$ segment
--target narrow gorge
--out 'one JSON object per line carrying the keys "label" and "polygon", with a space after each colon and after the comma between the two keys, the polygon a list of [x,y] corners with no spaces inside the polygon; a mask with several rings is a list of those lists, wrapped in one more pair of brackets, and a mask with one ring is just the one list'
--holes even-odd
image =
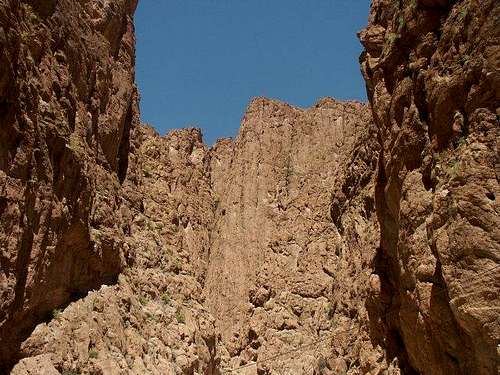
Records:
{"label": "narrow gorge", "polygon": [[373,0],[367,27],[357,34],[364,49],[359,61],[370,103],[322,98],[308,109],[259,96],[250,100],[235,139],[219,139],[211,148],[204,143],[200,129],[186,128],[159,135],[152,125],[140,124],[139,93],[135,83],[135,33],[133,19],[138,0],[0,0],[0,374],[27,375],[139,374],[346,375],[364,374],[405,375],[497,375],[500,362],[500,206],[498,202],[500,170],[500,4],[494,0]]}

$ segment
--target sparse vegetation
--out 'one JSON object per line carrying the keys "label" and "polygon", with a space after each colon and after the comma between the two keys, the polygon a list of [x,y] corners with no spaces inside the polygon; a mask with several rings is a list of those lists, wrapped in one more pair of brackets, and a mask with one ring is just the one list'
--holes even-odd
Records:
{"label": "sparse vegetation", "polygon": [[178,257],[174,257],[172,260],[172,271],[176,273],[177,274],[181,271],[182,267],[182,265],[181,261]]}
{"label": "sparse vegetation", "polygon": [[131,368],[132,370],[134,362],[133,358],[129,357],[127,357],[126,360],[127,364],[130,370]]}
{"label": "sparse vegetation", "polygon": [[89,353],[89,358],[94,359],[96,359],[98,356],[98,352],[95,350],[91,350]]}
{"label": "sparse vegetation", "polygon": [[178,323],[184,324],[185,322],[185,317],[181,309],[177,309],[176,314],[176,318]]}
{"label": "sparse vegetation", "polygon": [[327,313],[328,317],[330,320],[334,318],[336,310],[336,306],[337,307],[335,302],[331,302],[329,305]]}
{"label": "sparse vegetation", "polygon": [[468,13],[468,12],[467,8],[463,8],[460,12],[458,17],[460,21],[462,21],[467,17]]}
{"label": "sparse vegetation", "polygon": [[171,298],[168,292],[164,292],[161,297],[162,300],[165,305],[169,305],[171,301]]}
{"label": "sparse vegetation", "polygon": [[390,44],[394,44],[394,43],[398,37],[398,34],[394,33],[388,33],[386,36],[386,41],[390,43]]}
{"label": "sparse vegetation", "polygon": [[325,358],[323,357],[321,357],[318,362],[318,368],[320,372],[328,368],[328,364]]}
{"label": "sparse vegetation", "polygon": [[405,26],[405,20],[403,15],[400,15],[398,18],[398,32],[401,32]]}
{"label": "sparse vegetation", "polygon": [[55,309],[52,311],[52,315],[53,319],[59,319],[60,315],[61,317],[62,310],[60,309]]}
{"label": "sparse vegetation", "polygon": [[148,303],[148,299],[145,297],[141,295],[140,294],[139,298],[138,298],[141,305],[144,306]]}

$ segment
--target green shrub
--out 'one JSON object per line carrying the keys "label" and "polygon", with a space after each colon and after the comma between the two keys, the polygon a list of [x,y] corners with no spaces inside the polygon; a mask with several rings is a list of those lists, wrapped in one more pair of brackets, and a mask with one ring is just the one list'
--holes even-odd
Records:
{"label": "green shrub", "polygon": [[55,309],[52,311],[52,315],[53,319],[57,319],[61,316],[62,312],[62,310],[60,309]]}
{"label": "green shrub", "polygon": [[178,323],[180,323],[184,324],[185,322],[185,317],[182,311],[180,310],[182,309],[177,309],[176,314],[176,318]]}
{"label": "green shrub", "polygon": [[403,29],[405,25],[405,20],[403,16],[401,14],[398,18],[398,30],[400,33]]}
{"label": "green shrub", "polygon": [[396,40],[398,37],[399,36],[395,33],[388,33],[386,36],[386,41],[390,43],[391,44],[393,44]]}

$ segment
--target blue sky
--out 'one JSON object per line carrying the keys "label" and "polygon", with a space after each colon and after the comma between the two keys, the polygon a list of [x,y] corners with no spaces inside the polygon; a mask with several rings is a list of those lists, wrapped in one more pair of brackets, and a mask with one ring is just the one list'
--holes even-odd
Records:
{"label": "blue sky", "polygon": [[241,118],[250,99],[255,96],[271,97],[302,107],[308,107],[324,96],[346,99],[366,100],[365,86],[359,70],[358,57],[362,50],[355,33],[366,25],[370,0],[140,0],[135,18],[137,41],[137,80],[141,94],[141,120],[154,126],[163,134],[174,128],[193,126],[202,128],[205,142],[211,146],[219,137],[236,136]]}

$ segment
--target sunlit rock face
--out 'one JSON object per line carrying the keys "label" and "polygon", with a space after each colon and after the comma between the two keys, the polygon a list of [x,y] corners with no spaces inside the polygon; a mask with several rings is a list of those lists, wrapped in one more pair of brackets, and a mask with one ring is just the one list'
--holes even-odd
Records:
{"label": "sunlit rock face", "polygon": [[498,308],[500,237],[498,170],[499,6],[493,1],[373,1],[368,27],[359,34],[365,49],[360,61],[371,104],[323,98],[310,108],[298,108],[273,99],[255,98],[248,104],[237,139],[221,139],[211,149],[204,144],[200,129],[180,129],[161,137],[151,126],[139,125],[138,96],[134,82],[135,46],[133,19],[135,0],[28,1],[0,0],[0,374],[225,374],[229,372],[249,375],[330,374],[497,374],[499,332]]}
{"label": "sunlit rock face", "polygon": [[499,161],[498,148],[500,76],[499,72],[500,8],[498,1],[377,1],[373,0],[368,27],[358,35],[366,50],[360,59],[381,147],[375,199],[381,230],[380,248],[376,258],[375,273],[381,284],[382,294],[372,294],[368,300],[373,331],[372,338],[388,349],[389,357],[398,358],[408,373],[431,374],[497,374],[499,360],[500,324],[498,316],[500,275],[498,265],[500,259],[499,176]]}
{"label": "sunlit rock face", "polygon": [[[250,104],[243,118],[238,137],[234,141],[220,140],[211,151],[211,181],[217,200],[216,220],[212,232],[209,264],[205,290],[205,304],[213,314],[232,361],[233,368],[257,361],[257,366],[244,368],[249,373],[275,374],[284,373],[303,374],[339,372],[346,368],[372,370],[387,367],[381,350],[371,345],[367,327],[368,317],[364,304],[371,272],[371,261],[375,255],[379,234],[373,198],[375,173],[379,148],[368,105],[325,98],[310,108],[302,109],[274,100],[256,97]],[[270,361],[266,359],[308,344],[305,348]],[[309,345],[319,340],[321,344]]]}
{"label": "sunlit rock face", "polygon": [[[122,246],[127,255],[127,265],[113,285],[97,288],[68,306],[52,311],[50,322],[39,324],[21,346],[17,356],[22,360],[14,367],[13,374],[28,374],[37,366],[53,372],[73,371],[93,373],[112,371],[136,374],[151,373],[218,374],[244,366],[247,374],[290,372],[300,374],[324,374],[345,369],[381,370],[398,367],[386,362],[382,349],[370,343],[368,314],[365,305],[379,233],[373,198],[379,145],[367,105],[324,98],[311,108],[301,109],[273,100],[258,97],[250,103],[244,116],[238,138],[221,140],[211,149],[204,145],[199,129],[182,129],[161,137],[149,126],[135,128],[137,146],[128,156],[136,162],[138,204],[132,205],[125,199],[120,211],[126,220]],[[280,354],[308,344],[292,357]],[[321,345],[310,345],[320,339]]]}

